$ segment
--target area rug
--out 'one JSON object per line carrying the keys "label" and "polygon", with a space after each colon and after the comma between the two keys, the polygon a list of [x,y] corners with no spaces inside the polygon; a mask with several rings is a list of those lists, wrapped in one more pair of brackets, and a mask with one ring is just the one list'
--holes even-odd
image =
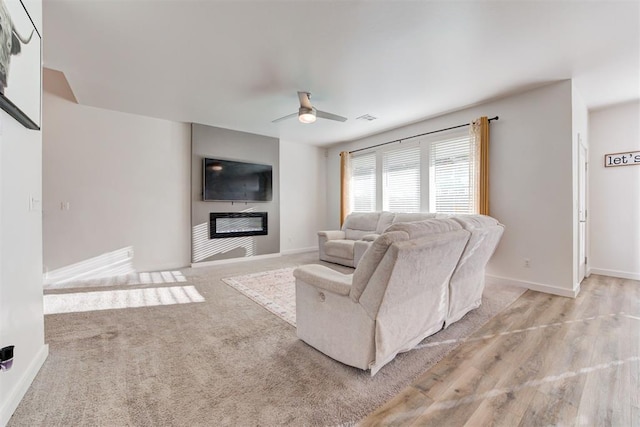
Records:
{"label": "area rug", "polygon": [[296,326],[295,305],[295,279],[293,275],[294,268],[285,268],[280,269],[227,278],[223,278],[222,281],[250,298],[263,307],[295,327]]}

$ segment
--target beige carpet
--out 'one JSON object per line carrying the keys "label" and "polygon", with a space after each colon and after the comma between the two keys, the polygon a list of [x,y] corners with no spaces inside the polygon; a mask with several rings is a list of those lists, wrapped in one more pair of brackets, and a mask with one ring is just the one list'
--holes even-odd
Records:
{"label": "beige carpet", "polygon": [[[483,305],[446,330],[425,340],[421,349],[401,354],[372,378],[367,373],[335,362],[297,339],[292,326],[224,283],[220,279],[317,262],[317,252],[214,267],[182,270],[187,280],[179,285],[193,286],[205,300],[200,302],[45,315],[45,332],[50,355],[8,425],[17,426],[147,426],[349,425],[356,422],[407,386],[411,380],[434,364],[488,320],[515,300],[523,292],[518,289],[487,288]],[[48,290],[47,293],[94,292],[94,287],[77,289]],[[173,284],[128,286],[149,288]],[[112,290],[101,286],[100,291]]]}

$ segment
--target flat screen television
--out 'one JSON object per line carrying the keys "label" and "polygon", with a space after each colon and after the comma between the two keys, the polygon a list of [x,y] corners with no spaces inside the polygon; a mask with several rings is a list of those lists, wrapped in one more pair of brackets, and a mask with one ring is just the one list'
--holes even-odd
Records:
{"label": "flat screen television", "polygon": [[258,201],[263,202],[272,200],[272,165],[267,165],[209,158],[203,158],[203,201]]}

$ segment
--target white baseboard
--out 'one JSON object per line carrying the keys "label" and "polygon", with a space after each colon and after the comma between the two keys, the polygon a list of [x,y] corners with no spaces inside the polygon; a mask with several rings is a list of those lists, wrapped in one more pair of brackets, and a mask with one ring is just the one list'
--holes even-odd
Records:
{"label": "white baseboard", "polygon": [[580,290],[579,283],[573,290],[532,282],[524,281],[516,279],[494,276],[486,275],[485,280],[489,283],[500,285],[513,285],[537,291],[565,297],[575,298],[578,294]]}
{"label": "white baseboard", "polygon": [[638,273],[629,272],[613,270],[605,269],[594,268],[590,268],[590,274],[594,274],[607,276],[625,279],[636,280],[640,280],[640,274]]}
{"label": "white baseboard", "polygon": [[[0,408],[0,426],[5,426],[13,414],[32,383],[43,364],[48,356],[48,345],[43,345],[22,376],[18,381],[18,384],[10,392],[8,396]],[[3,372],[1,375],[5,375]]]}
{"label": "white baseboard", "polygon": [[286,250],[281,252],[282,255],[290,255],[303,253],[307,253],[311,252],[318,251],[318,247],[317,246],[313,246],[313,247],[294,249]]}
{"label": "white baseboard", "polygon": [[173,271],[177,271],[182,269],[186,267],[190,264],[190,260],[185,263],[181,263],[176,265],[176,263],[166,263],[158,264],[151,266],[143,266],[136,268],[135,273],[156,272]]}
{"label": "white baseboard", "polygon": [[256,255],[254,256],[238,258],[234,258],[218,260],[201,262],[191,263],[191,268],[206,267],[234,263],[238,262],[253,261],[263,259],[274,258],[282,256],[279,252],[274,254]]}

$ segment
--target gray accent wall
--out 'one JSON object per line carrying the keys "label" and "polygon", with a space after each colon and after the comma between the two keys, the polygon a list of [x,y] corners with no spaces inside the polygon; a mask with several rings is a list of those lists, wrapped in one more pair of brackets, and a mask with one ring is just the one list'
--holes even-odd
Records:
{"label": "gray accent wall", "polygon": [[[192,263],[215,261],[261,255],[276,254],[280,253],[280,206],[279,171],[279,139],[198,124],[192,124],[191,228],[192,236]],[[205,157],[237,161],[273,165],[273,199],[268,202],[243,202],[203,201],[202,192],[203,177],[202,164]],[[244,212],[243,211],[268,212],[268,235],[258,236],[209,239],[209,213],[214,212]]]}

